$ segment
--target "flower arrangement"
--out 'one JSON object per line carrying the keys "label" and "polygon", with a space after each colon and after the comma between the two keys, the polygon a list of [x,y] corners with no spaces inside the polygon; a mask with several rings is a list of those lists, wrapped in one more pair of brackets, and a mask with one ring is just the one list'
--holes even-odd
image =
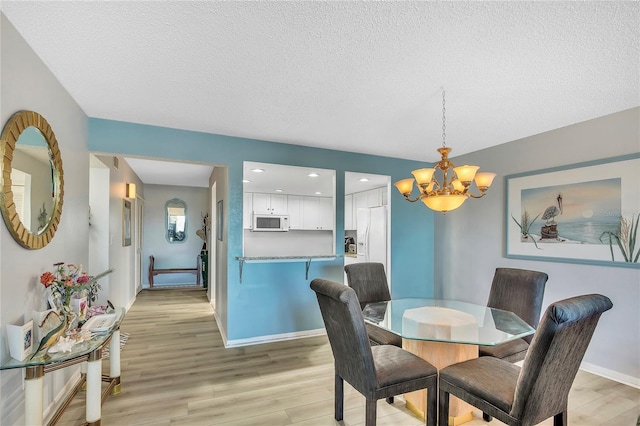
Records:
{"label": "flower arrangement", "polygon": [[[59,301],[64,309],[68,310],[71,299],[74,295],[86,295],[89,301],[94,302],[97,298],[98,291],[102,288],[97,280],[114,271],[111,268],[104,272],[95,276],[91,276],[82,270],[82,266],[69,263],[60,262],[55,264],[53,272],[44,272],[40,277],[40,281],[46,289],[49,289],[54,299]],[[51,307],[56,309],[56,306]]]}

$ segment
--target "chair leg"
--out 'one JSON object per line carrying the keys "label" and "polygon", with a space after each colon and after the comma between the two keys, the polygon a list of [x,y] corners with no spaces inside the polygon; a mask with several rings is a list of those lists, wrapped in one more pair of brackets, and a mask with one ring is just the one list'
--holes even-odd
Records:
{"label": "chair leg", "polygon": [[449,408],[449,393],[441,390],[439,392],[439,417],[438,426],[448,426]]}
{"label": "chair leg", "polygon": [[394,402],[394,398],[393,396],[391,397],[386,398],[387,403],[389,404],[393,404]]}
{"label": "chair leg", "polygon": [[492,416],[489,415],[483,412],[482,417],[483,415],[483,419],[487,422],[491,422],[492,420]]}
{"label": "chair leg", "polygon": [[344,394],[343,396],[344,389],[344,385],[343,380],[340,376],[336,374],[335,377],[335,393],[334,400],[335,408],[334,406],[335,412],[335,420],[339,421],[343,420],[343,414]]}
{"label": "chair leg", "polygon": [[562,411],[562,412],[555,415],[553,425],[556,426],[566,426],[568,425],[568,421],[567,410]]}
{"label": "chair leg", "polygon": [[377,402],[376,400],[372,400],[366,399],[366,403],[365,426],[375,426],[376,424],[376,418]]}
{"label": "chair leg", "polygon": [[437,384],[432,387],[427,389],[427,403],[426,408],[427,406],[426,426],[436,426],[438,403]]}

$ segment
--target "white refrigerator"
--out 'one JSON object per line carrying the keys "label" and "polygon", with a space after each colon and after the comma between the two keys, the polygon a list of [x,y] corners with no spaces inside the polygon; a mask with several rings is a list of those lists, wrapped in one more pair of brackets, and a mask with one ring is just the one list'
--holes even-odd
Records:
{"label": "white refrigerator", "polygon": [[387,232],[388,218],[387,206],[379,206],[381,207],[363,208],[357,209],[356,223],[357,233],[357,256],[358,262],[376,262],[384,264],[385,272],[388,274],[387,256],[388,250],[387,244],[388,240]]}

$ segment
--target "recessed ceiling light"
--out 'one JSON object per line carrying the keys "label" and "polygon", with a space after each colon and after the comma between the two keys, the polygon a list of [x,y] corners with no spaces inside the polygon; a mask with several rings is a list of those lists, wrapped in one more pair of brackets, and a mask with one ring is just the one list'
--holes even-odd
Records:
{"label": "recessed ceiling light", "polygon": [[244,180],[243,178],[242,183],[249,183],[252,181],[245,179]]}
{"label": "recessed ceiling light", "polygon": [[275,192],[284,192],[284,190],[282,189],[275,189]]}
{"label": "recessed ceiling light", "polygon": [[360,178],[359,181],[362,182],[368,182],[369,180],[368,178],[364,177],[362,178]]}
{"label": "recessed ceiling light", "polygon": [[322,195],[322,192],[318,191],[317,191],[313,194],[318,195]]}
{"label": "recessed ceiling light", "polygon": [[257,168],[253,168],[255,169],[251,169],[251,171],[257,173],[261,173],[265,171],[265,169]]}
{"label": "recessed ceiling light", "polygon": [[317,177],[320,175],[316,173],[309,173],[308,176],[311,177]]}

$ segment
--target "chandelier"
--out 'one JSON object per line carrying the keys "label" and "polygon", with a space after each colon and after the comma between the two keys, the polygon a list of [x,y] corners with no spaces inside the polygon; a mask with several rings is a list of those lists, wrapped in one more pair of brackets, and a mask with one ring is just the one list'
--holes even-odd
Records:
{"label": "chandelier", "polygon": [[[443,89],[442,94],[442,108],[443,114],[442,123],[442,147],[437,149],[442,159],[431,168],[416,169],[411,172],[414,177],[401,180],[394,184],[407,201],[412,202],[421,201],[430,209],[445,213],[459,207],[469,198],[482,198],[491,185],[496,174],[487,172],[477,173],[479,166],[467,165],[457,167],[447,158],[452,148],[446,147],[445,92]],[[414,179],[421,193],[414,199],[411,198]],[[471,185],[474,181],[479,191],[478,196],[469,191]],[[436,171],[442,177],[438,181]]]}

